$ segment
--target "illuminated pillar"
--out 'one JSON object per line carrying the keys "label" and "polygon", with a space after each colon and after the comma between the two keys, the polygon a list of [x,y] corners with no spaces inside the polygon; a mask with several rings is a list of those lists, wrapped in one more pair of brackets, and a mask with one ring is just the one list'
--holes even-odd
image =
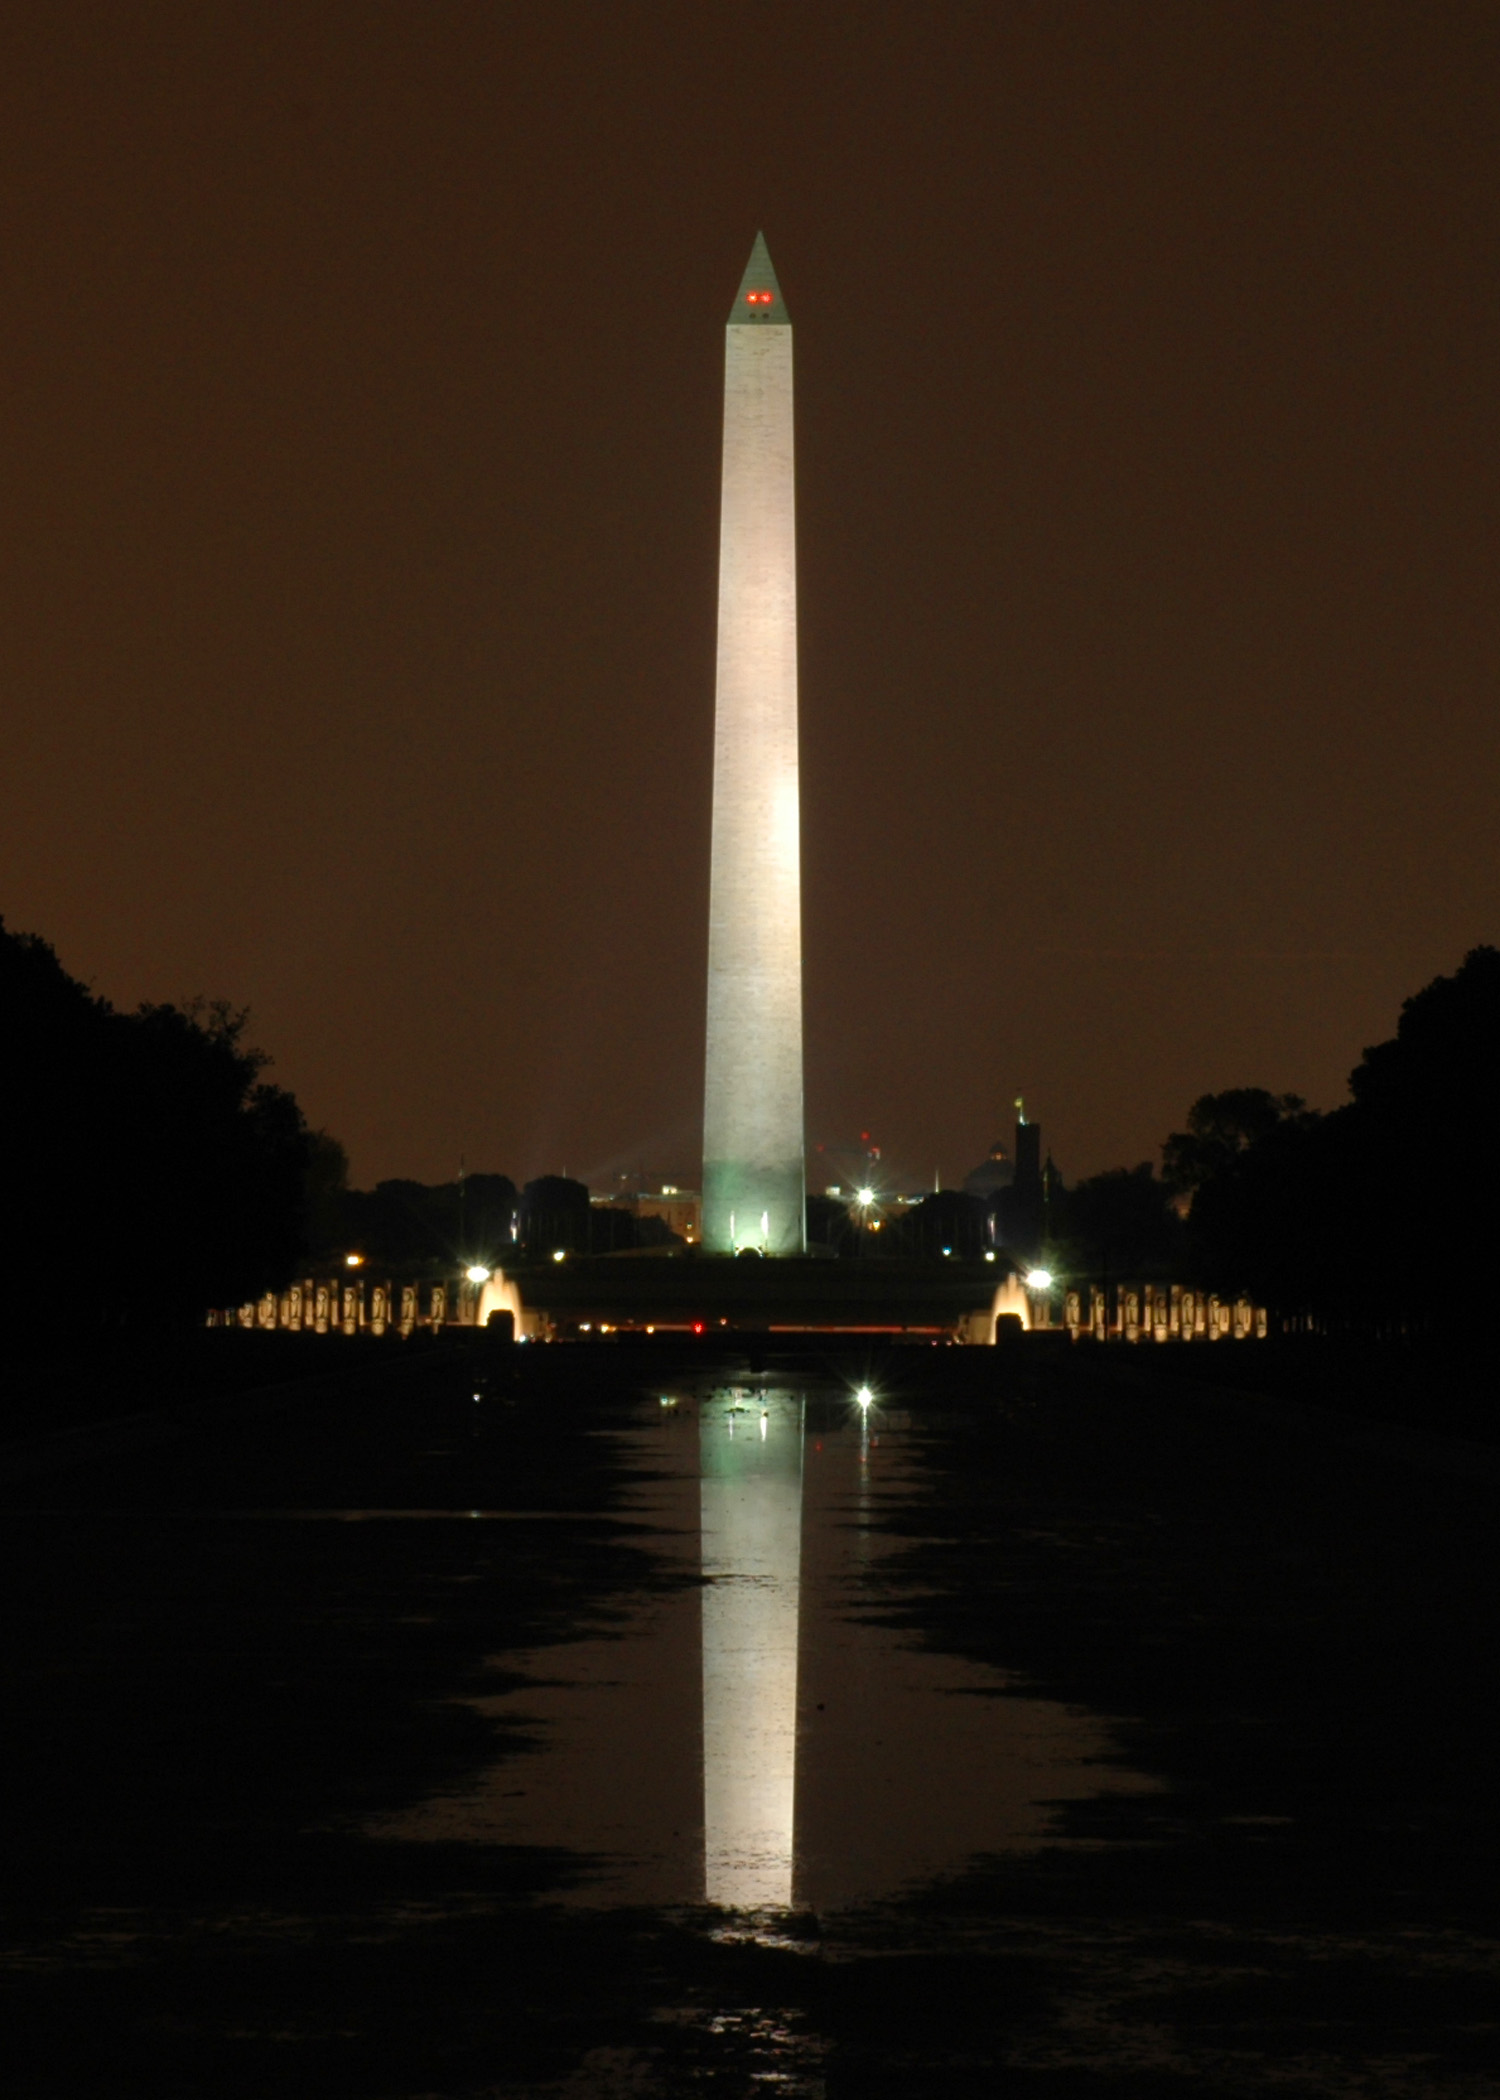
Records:
{"label": "illuminated pillar", "polygon": [[796,1394],[768,1391],[747,1409],[721,1399],[705,1403],[700,1415],[701,1473],[705,1870],[705,1901],[744,1910],[791,1908],[793,1893],[798,1639],[802,1485],[802,1402]]}
{"label": "illuminated pillar", "polygon": [[712,1252],[748,1246],[778,1256],[805,1252],[793,418],[792,333],[763,237],[758,236],[726,330],[726,351],[705,1094],[702,1243]]}

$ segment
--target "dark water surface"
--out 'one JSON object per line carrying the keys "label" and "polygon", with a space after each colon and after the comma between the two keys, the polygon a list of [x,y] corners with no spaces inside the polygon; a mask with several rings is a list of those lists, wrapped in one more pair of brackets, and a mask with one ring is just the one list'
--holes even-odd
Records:
{"label": "dark water surface", "polygon": [[1488,1709],[1500,1618],[1494,1489],[1029,1352],[905,1351],[844,1377],[695,1364],[647,1367],[554,1349],[476,1384],[473,1358],[431,1364],[367,1393],[4,1486],[4,2011],[8,2093],[191,2095],[1227,2093],[1477,2095],[1498,2089],[1500,1825]]}
{"label": "dark water surface", "polygon": [[932,1879],[978,1854],[1036,1847],[1057,1834],[1058,1803],[1150,1785],[1113,1763],[1110,1730],[1085,1712],[1021,1695],[1012,1679],[988,1666],[929,1652],[881,1618],[892,1540],[880,1517],[921,1506],[912,1410],[853,1398],[848,1383],[760,1376],[735,1382],[674,1380],[622,1409],[622,1426],[611,1434],[625,1483],[620,1506],[659,1565],[681,1574],[681,1587],[649,1595],[605,1634],[506,1658],[528,1681],[477,1703],[480,1712],[537,1742],[524,1770],[508,1755],[463,1790],[445,1790],[373,1830],[410,1841],[572,1847],[592,1864],[565,1900],[596,1905],[696,1905],[761,1914],[768,1933],[785,1933],[777,1912],[825,1914]]}

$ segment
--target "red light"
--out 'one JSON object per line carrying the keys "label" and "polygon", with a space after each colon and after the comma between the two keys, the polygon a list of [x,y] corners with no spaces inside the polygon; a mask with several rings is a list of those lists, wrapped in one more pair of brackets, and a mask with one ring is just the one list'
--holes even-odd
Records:
{"label": "red light", "polygon": [[696,1321],[692,1323],[692,1331],[694,1335],[702,1335],[705,1331],[705,1327],[703,1321]]}
{"label": "red light", "polygon": [[752,304],[759,304],[768,306],[774,302],[774,295],[768,291],[757,292],[751,291],[746,294],[746,302]]}

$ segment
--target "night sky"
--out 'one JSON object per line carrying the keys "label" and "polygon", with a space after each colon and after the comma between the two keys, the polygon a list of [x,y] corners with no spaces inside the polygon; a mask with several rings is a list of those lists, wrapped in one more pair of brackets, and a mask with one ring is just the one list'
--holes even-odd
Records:
{"label": "night sky", "polygon": [[1200,1091],[1258,1083],[1332,1107],[1362,1046],[1392,1033],[1401,998],[1500,931],[1496,389],[1500,382],[1500,7],[1406,0],[993,0],[993,4],[396,4],[79,6],[48,0],[0,29],[0,355],[3,359],[0,912],[118,1004],[205,994],[248,1004],[278,1079],[351,1150],[354,1179],[629,1169],[696,1178],[701,1104],[723,325],[757,226],[764,226],[797,334],[808,1143],[836,1148],[870,1129],[896,1182],[956,1181],[1007,1125],[1019,1091],[1069,1176],[1147,1157]]}

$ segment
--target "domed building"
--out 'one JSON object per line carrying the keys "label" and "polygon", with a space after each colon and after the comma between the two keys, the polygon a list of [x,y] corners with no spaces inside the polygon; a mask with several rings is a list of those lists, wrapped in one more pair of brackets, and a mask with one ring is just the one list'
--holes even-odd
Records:
{"label": "domed building", "polygon": [[1011,1186],[1014,1180],[1015,1170],[1010,1151],[1003,1140],[997,1138],[990,1148],[987,1157],[965,1176],[962,1184],[964,1192],[990,1207],[992,1199],[998,1192]]}

